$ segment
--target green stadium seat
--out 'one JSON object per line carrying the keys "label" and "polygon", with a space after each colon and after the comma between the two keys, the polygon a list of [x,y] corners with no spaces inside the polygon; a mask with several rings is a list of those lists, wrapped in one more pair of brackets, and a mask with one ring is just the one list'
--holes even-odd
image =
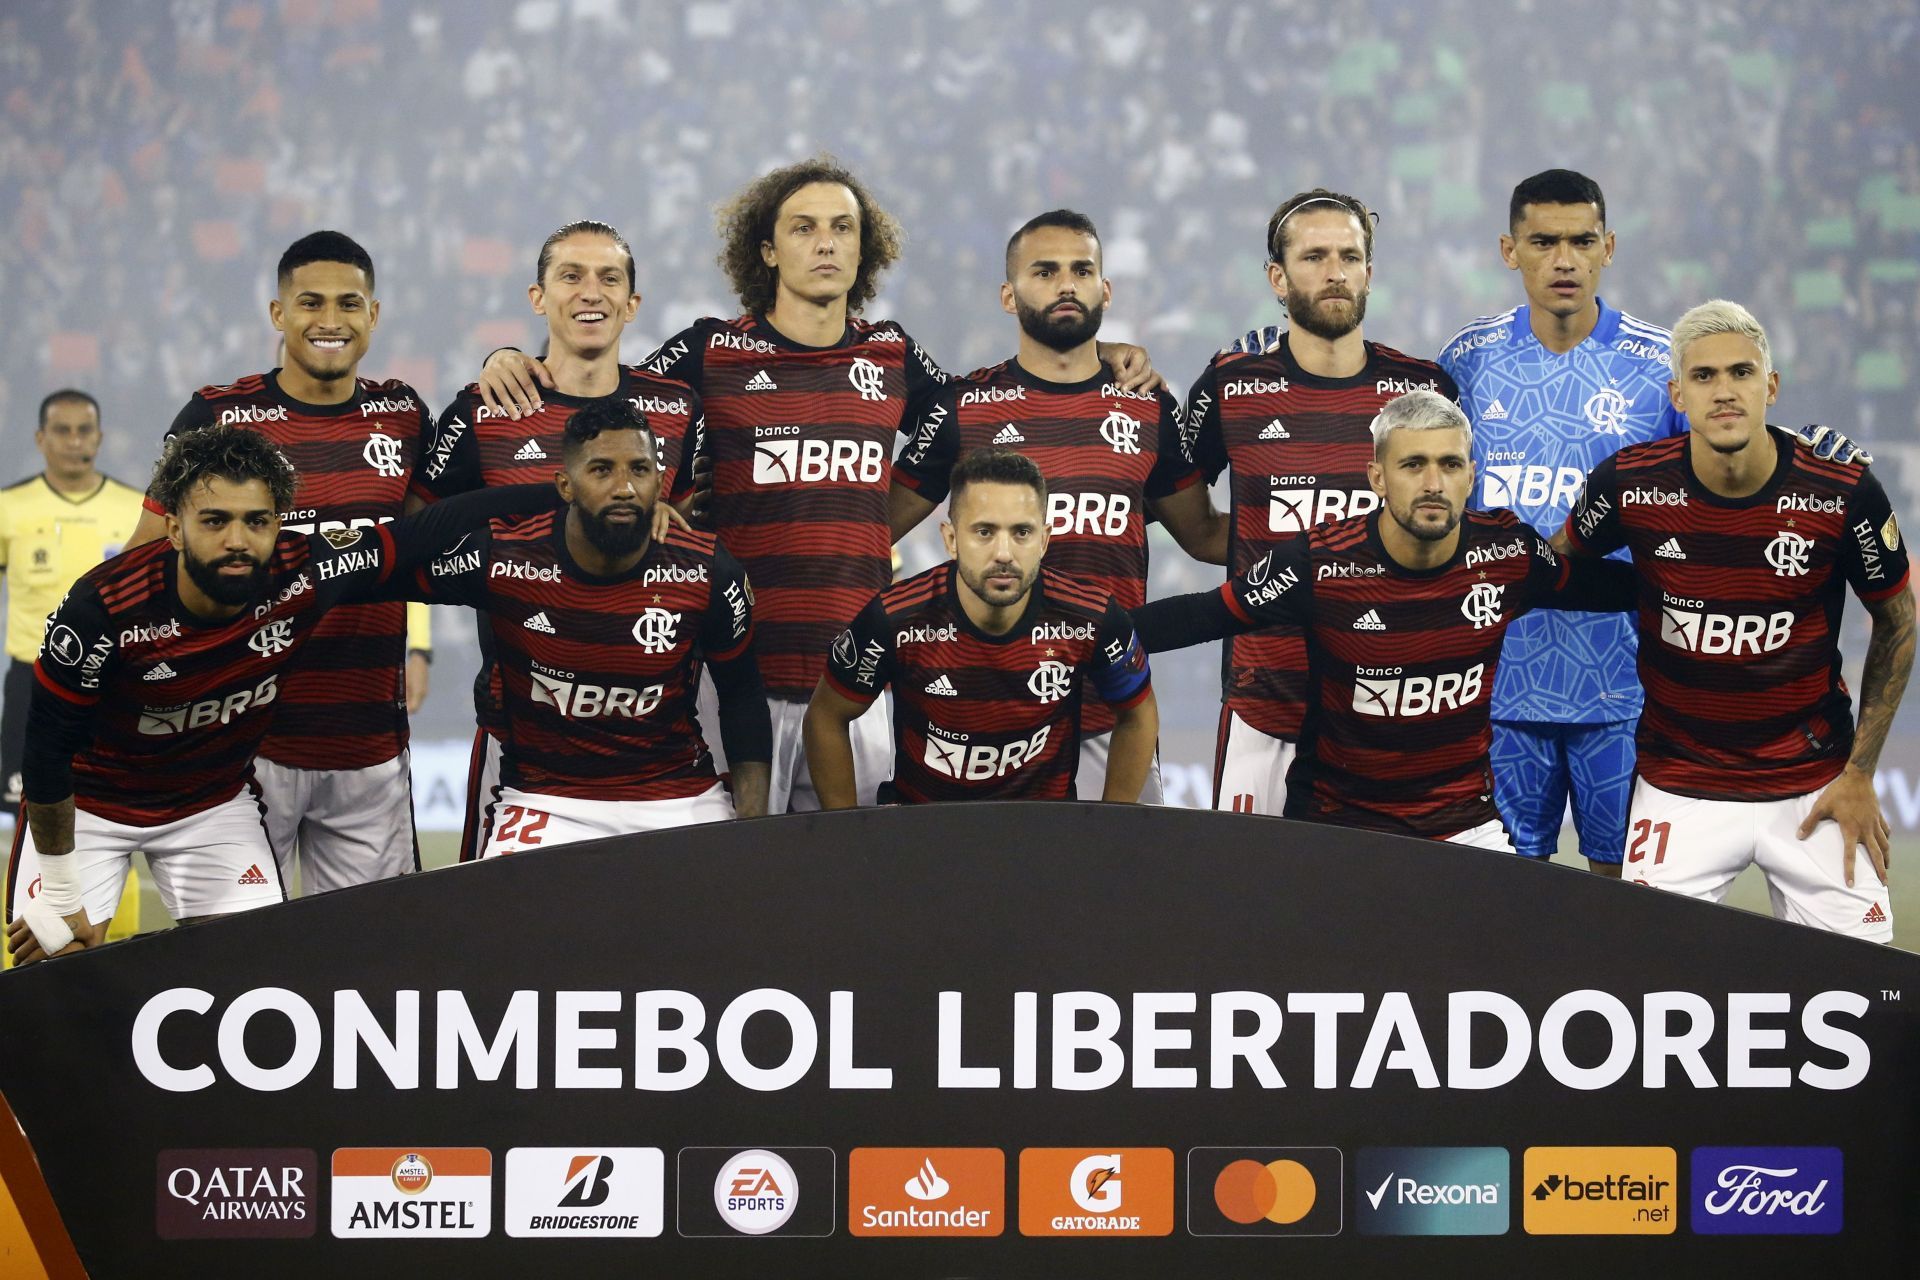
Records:
{"label": "green stadium seat", "polygon": [[1867,277],[1870,282],[1878,284],[1899,284],[1920,281],[1920,260],[1904,258],[1883,258],[1870,261],[1867,267]]}
{"label": "green stadium seat", "polygon": [[1882,199],[1879,212],[1882,229],[1889,232],[1920,232],[1920,195],[1892,194]]}
{"label": "green stadium seat", "polygon": [[1795,309],[1810,310],[1838,309],[1844,305],[1846,294],[1844,281],[1837,271],[1817,270],[1794,272],[1792,285]]}
{"label": "green stadium seat", "polygon": [[1394,124],[1403,126],[1431,124],[1443,118],[1439,94],[1428,92],[1409,92],[1398,96],[1393,105],[1391,119]]}
{"label": "green stadium seat", "polygon": [[1888,198],[1899,195],[1898,177],[1892,173],[1880,172],[1868,176],[1861,181],[1855,200],[1857,209],[1876,218],[1880,216],[1882,203]]}
{"label": "green stadium seat", "polygon": [[1733,54],[1729,61],[1729,73],[1733,83],[1744,88],[1763,90],[1775,86],[1781,78],[1781,70],[1778,61],[1770,51],[1760,50]]}
{"label": "green stadium seat", "polygon": [[1482,193],[1472,184],[1437,177],[1432,188],[1431,217],[1436,225],[1466,224],[1478,221],[1483,209]]}
{"label": "green stadium seat", "polygon": [[1456,50],[1444,45],[1437,45],[1433,52],[1433,64],[1436,77],[1443,83],[1457,90],[1466,88],[1468,81],[1468,69],[1466,61]]}
{"label": "green stadium seat", "polygon": [[1818,250],[1832,250],[1852,248],[1856,242],[1856,229],[1853,217],[1849,213],[1810,220],[1804,227],[1805,244],[1807,248]]}
{"label": "green stadium seat", "polygon": [[1902,359],[1898,350],[1866,351],[1857,358],[1854,371],[1855,389],[1864,392],[1898,392],[1906,389],[1907,381]]}
{"label": "green stadium seat", "polygon": [[1692,259],[1669,259],[1662,264],[1663,276],[1669,289],[1684,294],[1704,294],[1711,271],[1705,261]]}
{"label": "green stadium seat", "polygon": [[1567,124],[1584,124],[1590,122],[1594,113],[1591,90],[1585,83],[1551,83],[1542,88],[1539,97],[1539,107],[1543,115],[1558,123]]}

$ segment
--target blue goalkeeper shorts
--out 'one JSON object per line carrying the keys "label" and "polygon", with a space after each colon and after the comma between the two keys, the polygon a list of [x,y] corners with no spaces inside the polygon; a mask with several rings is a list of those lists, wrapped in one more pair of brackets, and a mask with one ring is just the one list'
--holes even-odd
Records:
{"label": "blue goalkeeper shorts", "polygon": [[1581,854],[1593,862],[1621,863],[1624,851],[1635,762],[1635,721],[1571,724],[1495,721],[1492,727],[1491,763],[1495,782],[1495,799],[1520,855],[1537,858],[1549,858],[1557,851],[1561,824],[1570,798]]}

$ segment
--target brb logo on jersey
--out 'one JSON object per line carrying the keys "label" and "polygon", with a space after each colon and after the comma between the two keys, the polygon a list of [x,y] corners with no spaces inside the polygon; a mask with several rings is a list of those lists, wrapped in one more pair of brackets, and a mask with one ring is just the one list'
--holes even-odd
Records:
{"label": "brb logo on jersey", "polygon": [[1123,494],[1106,494],[1095,492],[1068,493],[1055,491],[1048,494],[1048,529],[1051,536],[1095,536],[1118,537],[1128,530],[1132,510],[1130,497]]}
{"label": "brb logo on jersey", "polygon": [[401,443],[398,439],[376,430],[371,435],[363,450],[363,458],[381,477],[398,478],[404,474]]}
{"label": "brb logo on jersey", "polygon": [[534,704],[553,706],[564,719],[589,719],[605,717],[645,718],[658,706],[663,696],[664,685],[656,684],[640,689],[616,686],[601,686],[548,675],[538,670],[530,670],[531,687]]}
{"label": "brb logo on jersey", "polygon": [[1678,649],[1708,655],[1739,656],[1743,654],[1758,655],[1775,651],[1787,644],[1791,637],[1795,616],[1792,610],[1780,610],[1767,615],[1714,613],[1706,611],[1705,601],[1668,596],[1663,600],[1660,627],[1660,640]]}
{"label": "brb logo on jersey", "polygon": [[1139,441],[1139,424],[1136,419],[1116,408],[1107,414],[1100,429],[1102,437],[1117,454],[1138,455],[1142,452]]}
{"label": "brb logo on jersey", "polygon": [[138,729],[141,734],[153,736],[169,735],[215,724],[223,725],[251,708],[264,706],[274,701],[277,695],[276,676],[270,675],[251,690],[243,689],[222,698],[217,697],[195,703],[144,709],[139,716]]}
{"label": "brb logo on jersey", "polygon": [[1370,512],[1378,506],[1379,498],[1369,490],[1325,489],[1306,487],[1315,484],[1315,476],[1270,476],[1269,532],[1304,532],[1320,524]]}
{"label": "brb logo on jersey", "polygon": [[1401,667],[1356,669],[1353,696],[1353,710],[1360,715],[1406,718],[1457,710],[1474,702],[1482,692],[1484,663],[1478,663],[1464,672],[1451,672],[1430,676],[1405,676]]}
{"label": "brb logo on jersey", "polygon": [[757,441],[754,447],[754,484],[777,485],[831,481],[877,485],[886,474],[887,458],[885,446],[876,440],[773,439]]}
{"label": "brb logo on jersey", "polygon": [[667,610],[650,607],[644,611],[636,621],[633,630],[634,638],[647,653],[656,654],[668,652],[675,646],[677,629],[682,615]]}
{"label": "brb logo on jersey", "polygon": [[1032,736],[999,746],[958,740],[946,740],[933,735],[942,732],[937,726],[929,726],[924,762],[932,772],[955,779],[974,782],[989,780],[1013,772],[1042,753],[1048,741],[1051,725],[1042,725]]}

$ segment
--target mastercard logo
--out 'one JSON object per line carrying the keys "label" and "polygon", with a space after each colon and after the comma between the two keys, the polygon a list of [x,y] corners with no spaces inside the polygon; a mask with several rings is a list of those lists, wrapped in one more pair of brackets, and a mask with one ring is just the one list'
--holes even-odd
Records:
{"label": "mastercard logo", "polygon": [[1318,1192],[1316,1181],[1306,1166],[1295,1159],[1278,1159],[1263,1164],[1258,1160],[1242,1158],[1231,1161],[1216,1178],[1213,1189],[1214,1203],[1222,1214],[1235,1223],[1247,1225],[1263,1220],[1288,1226],[1299,1221],[1314,1207]]}
{"label": "mastercard logo", "polygon": [[1343,1156],[1333,1147],[1269,1148],[1206,1147],[1190,1149],[1187,1161],[1187,1199],[1190,1233],[1205,1236],[1281,1235],[1322,1236],[1338,1234],[1343,1227]]}

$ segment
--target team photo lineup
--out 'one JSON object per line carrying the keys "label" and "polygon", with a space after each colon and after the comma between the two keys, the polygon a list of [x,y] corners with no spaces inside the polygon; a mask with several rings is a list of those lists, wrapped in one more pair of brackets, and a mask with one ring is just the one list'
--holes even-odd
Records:
{"label": "team photo lineup", "polygon": [[[696,318],[635,364],[620,352],[646,282],[616,224],[576,218],[524,250],[543,347],[472,352],[472,381],[438,411],[409,383],[361,376],[381,318],[376,260],[348,228],[300,234],[270,263],[278,365],[167,398],[178,404],[152,472],[129,487],[99,472],[100,407],[77,387],[45,395],[35,438],[46,468],[0,493],[9,602],[3,764],[20,806],[5,890],[12,964],[103,944],[124,909],[136,851],[174,921],[193,922],[419,870],[408,733],[431,670],[425,606],[463,606],[477,622],[481,653],[460,860],[523,857],[578,841],[744,818],[873,805],[991,799],[1166,803],[1152,672],[1192,645],[1222,641],[1212,807],[1550,859],[1568,812],[1590,872],[1713,902],[1756,864],[1778,919],[1891,943],[1890,828],[1872,784],[1915,657],[1915,614],[1900,520],[1859,442],[1830,427],[1767,423],[1780,386],[1764,317],[1722,298],[1655,321],[1616,310],[1600,292],[1617,243],[1599,181],[1549,168],[1512,186],[1498,245],[1526,300],[1506,313],[1470,318],[1431,360],[1365,338],[1377,222],[1363,197],[1311,186],[1273,207],[1262,248],[1266,281],[1289,323],[1236,335],[1185,385],[1141,347],[1099,338],[1112,297],[1096,210],[1051,209],[1009,229],[999,293],[1009,357],[964,376],[947,370],[897,322],[865,314],[904,237],[864,176],[822,155],[772,168],[720,205],[718,260],[740,307],[735,318]],[[1148,600],[1149,527],[1154,522],[1218,587]],[[1841,621],[1851,594],[1870,621],[1857,689],[1842,678]],[[902,571],[896,543],[935,527],[945,559]],[[1245,838],[1284,847],[1286,827],[1253,821]]]}

